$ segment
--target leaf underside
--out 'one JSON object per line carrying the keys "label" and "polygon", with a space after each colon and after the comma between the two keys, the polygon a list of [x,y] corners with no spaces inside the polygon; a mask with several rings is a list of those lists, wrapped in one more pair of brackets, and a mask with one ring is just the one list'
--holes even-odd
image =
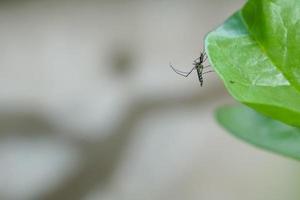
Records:
{"label": "leaf underside", "polygon": [[272,119],[256,112],[248,107],[239,105],[240,106],[226,106],[218,109],[216,113],[216,117],[220,124],[232,134],[237,137],[250,143],[254,145],[268,150],[274,152],[296,159],[300,160],[300,128],[294,127]]}

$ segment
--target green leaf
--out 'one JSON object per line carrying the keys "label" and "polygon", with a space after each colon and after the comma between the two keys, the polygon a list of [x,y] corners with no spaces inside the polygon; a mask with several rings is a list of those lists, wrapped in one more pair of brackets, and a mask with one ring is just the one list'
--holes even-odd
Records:
{"label": "green leaf", "polygon": [[292,125],[300,126],[300,91],[296,88],[300,89],[300,26],[298,22],[300,17],[300,3],[295,0],[249,0],[245,6],[231,17],[221,26],[208,34],[205,41],[206,49],[210,62],[218,74],[223,80],[228,90],[234,98],[243,103],[266,115]]}
{"label": "green leaf", "polygon": [[235,136],[252,144],[259,147],[290,157],[300,160],[300,129],[292,126],[287,125],[283,123],[264,116],[247,107],[243,106],[227,106],[217,110],[216,115],[217,119],[222,126]]}
{"label": "green leaf", "polygon": [[245,23],[251,35],[258,43],[273,63],[298,90],[300,90],[300,38],[300,4],[299,0],[250,0],[242,10],[242,15]]}

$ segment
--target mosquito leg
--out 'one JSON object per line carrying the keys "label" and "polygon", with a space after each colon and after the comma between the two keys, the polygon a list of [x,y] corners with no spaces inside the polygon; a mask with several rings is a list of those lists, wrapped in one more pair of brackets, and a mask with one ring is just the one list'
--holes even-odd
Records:
{"label": "mosquito leg", "polygon": [[208,66],[204,66],[203,68],[211,67],[211,65],[206,65]]}
{"label": "mosquito leg", "polygon": [[213,72],[216,72],[212,70],[208,70],[210,71],[203,72],[202,75],[205,74]]}
{"label": "mosquito leg", "polygon": [[182,74],[188,74],[190,72],[186,72],[176,69],[170,64],[170,66],[174,71],[179,73]]}
{"label": "mosquito leg", "polygon": [[184,73],[180,71],[179,71],[172,67],[173,71],[178,74],[185,77],[188,77],[195,68],[192,68],[191,71],[187,72],[184,72]]}
{"label": "mosquito leg", "polygon": [[[199,57],[193,61],[195,62],[193,63],[196,63],[200,62],[200,57]],[[197,62],[197,61],[198,61],[199,62]]]}
{"label": "mosquito leg", "polygon": [[196,69],[195,68],[194,66],[189,72],[185,72],[175,69],[170,63],[170,66],[173,70],[174,72],[182,76],[186,77],[190,76],[188,75],[191,74],[192,71]]}
{"label": "mosquito leg", "polygon": [[205,57],[203,61],[204,63],[208,58],[208,57],[205,53]]}

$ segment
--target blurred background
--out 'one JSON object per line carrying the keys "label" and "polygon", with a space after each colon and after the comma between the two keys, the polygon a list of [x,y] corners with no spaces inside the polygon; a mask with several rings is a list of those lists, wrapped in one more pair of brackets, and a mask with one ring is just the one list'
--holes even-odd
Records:
{"label": "blurred background", "polygon": [[299,200],[300,167],[298,162],[259,150],[232,137],[215,122],[213,112],[218,106],[234,103],[215,73],[206,74],[202,89],[195,73],[186,79],[174,73],[169,67],[169,61],[183,71],[191,70],[193,60],[198,57],[203,48],[203,40],[206,34],[220,24],[229,16],[243,5],[244,0],[192,0],[188,1],[168,0],[98,0],[59,0],[9,0],[0,2],[0,188],[0,200],[241,200]]}

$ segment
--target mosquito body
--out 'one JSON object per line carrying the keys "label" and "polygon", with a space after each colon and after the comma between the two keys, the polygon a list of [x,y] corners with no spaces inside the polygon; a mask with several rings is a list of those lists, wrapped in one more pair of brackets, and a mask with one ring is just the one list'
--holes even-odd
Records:
{"label": "mosquito body", "polygon": [[193,65],[195,66],[188,72],[181,71],[176,69],[170,64],[170,66],[173,70],[173,71],[182,76],[187,77],[195,70],[197,71],[197,73],[201,88],[203,85],[203,74],[209,73],[214,71],[210,70],[205,72],[202,71],[206,68],[210,66],[211,65],[204,66],[204,62],[207,60],[207,56],[205,52],[201,52],[200,56],[195,60],[194,61]]}

